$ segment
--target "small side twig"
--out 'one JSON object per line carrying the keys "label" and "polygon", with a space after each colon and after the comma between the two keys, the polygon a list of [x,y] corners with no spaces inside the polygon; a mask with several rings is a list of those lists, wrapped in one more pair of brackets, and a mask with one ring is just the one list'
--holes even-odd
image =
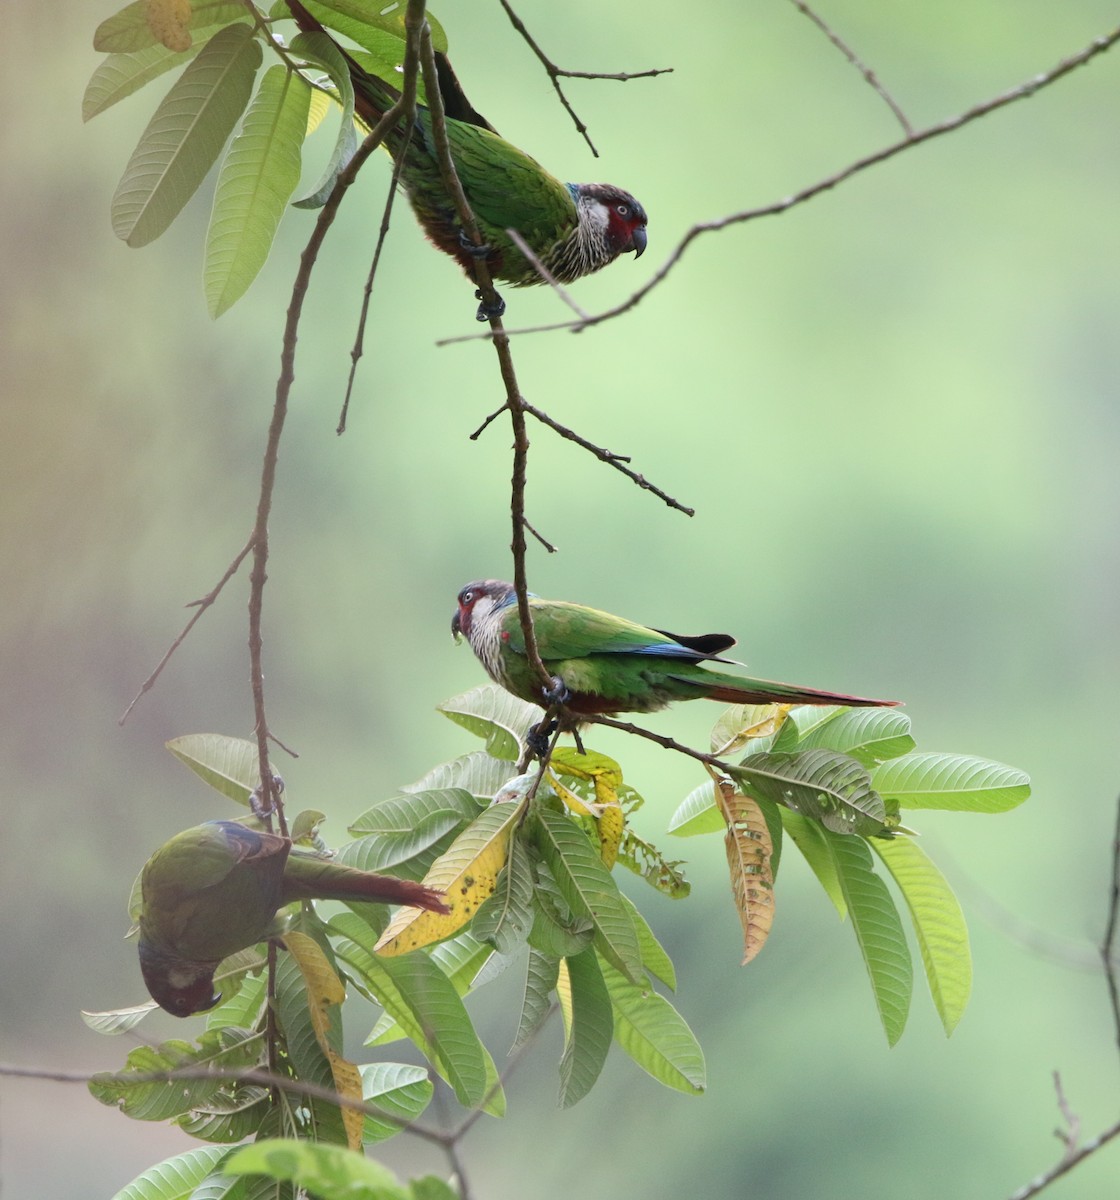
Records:
{"label": "small side twig", "polygon": [[169,647],[156,667],[143,683],[117,722],[122,727],[131,713],[144,694],[152,688],[174,654],[190,633],[194,626],[208,608],[214,604],[225,585],[234,575],[253,548],[253,536],[231,562],[214,588],[203,597],[187,604],[196,610],[179,634]]}
{"label": "small side twig", "polygon": [[667,505],[690,517],[695,515],[695,510],[683,504],[649,481],[643,476],[626,465],[631,460],[626,456],[616,454],[596,445],[569,428],[556,421],[544,411],[525,401],[523,409],[565,439],[574,442],[603,462],[624,474],[642,489],[650,491]]}
{"label": "small side twig", "polygon": [[912,136],[913,130],[903,111],[871,69],[867,67],[849,46],[817,13],[801,0],[791,0],[792,4],[820,30],[860,73],[865,80],[887,105],[898,121],[907,136]]}
{"label": "small side twig", "polygon": [[601,79],[625,82],[634,79],[651,77],[672,72],[672,68],[650,69],[632,73],[604,73],[573,71],[560,68],[547,56],[529,32],[526,26],[507,0],[499,0],[511,23],[543,66],[562,105],[572,119],[577,131],[583,138],[594,156],[598,158],[598,151],[591,139],[586,124],[581,120],[566,96],[560,83],[560,78]]}
{"label": "small side twig", "polygon": [[1117,973],[1120,966],[1118,959],[1117,937],[1120,932],[1120,799],[1118,799],[1116,823],[1112,843],[1112,866],[1108,918],[1100,949],[1113,1015],[1114,1027],[1118,1046],[1120,1046],[1120,986],[1117,979]]}

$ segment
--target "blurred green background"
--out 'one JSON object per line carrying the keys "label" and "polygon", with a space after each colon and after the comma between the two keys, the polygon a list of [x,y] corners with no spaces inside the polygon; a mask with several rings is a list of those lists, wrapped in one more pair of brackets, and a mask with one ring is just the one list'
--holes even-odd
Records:
{"label": "blurred green background", "polygon": [[[1009,816],[916,815],[925,845],[959,889],[972,925],[977,984],[969,1013],[948,1042],[922,993],[900,1046],[887,1051],[855,943],[793,852],[784,861],[774,933],[763,955],[744,971],[719,840],[676,842],[663,834],[668,814],[701,777],[684,759],[599,733],[647,800],[638,829],[690,864],[693,898],[677,904],[625,883],[674,954],[682,982],[676,1002],[708,1051],[710,1091],[694,1100],[661,1090],[614,1050],[599,1086],[571,1113],[555,1110],[557,1029],[543,1039],[510,1085],[511,1117],[477,1125],[465,1151],[478,1197],[674,1195],[702,1186],[706,1197],[1001,1197],[1059,1158],[1053,1069],[1088,1134],[1116,1118],[1116,1040],[1094,948],[1105,923],[1118,762],[1116,750],[1120,348],[1117,51],[1033,99],[904,156],[791,213],[704,238],[634,314],[582,335],[531,336],[514,346],[525,395],[698,509],[691,522],[544,430],[532,430],[529,518],[561,551],[531,550],[533,588],[676,629],[733,631],[757,674],[905,700],[921,747],[987,755],[1030,771],[1035,796]],[[230,586],[123,729],[116,720],[184,620],[183,604],[210,589],[249,533],[290,285],[310,219],[292,212],[263,276],[219,323],[206,318],[199,275],[208,193],[156,245],[133,253],[111,235],[108,200],[165,81],[83,127],[78,114],[101,6],[9,5],[3,138],[0,663],[4,779],[2,1059],[74,1071],[115,1067],[130,1047],[89,1033],[77,1011],[127,1005],[144,997],[124,909],[131,881],[151,849],[176,830],[226,810],[161,748],[181,732],[251,733],[243,576]],[[293,803],[327,810],[329,841],[368,805],[473,744],[433,706],[483,679],[471,653],[448,638],[454,593],[470,577],[508,574],[508,427],[467,438],[502,397],[491,350],[481,342],[437,350],[434,339],[475,330],[471,290],[399,209],[376,293],[348,434],[334,435],[360,295],[388,172],[375,161],[348,199],[316,272],[301,336],[292,414],[282,451],[265,619],[270,722],[301,758],[279,760]],[[595,70],[674,66],[661,80],[570,85],[604,157],[594,162],[496,4],[437,6],[470,98],[504,133],[566,179],[609,179],[635,192],[651,213],[650,250],[573,289],[591,311],[628,296],[693,222],[779,199],[898,136],[888,109],[790,3],[612,6],[522,4],[532,32],[562,65]],[[1105,0],[986,0],[926,6],[836,0],[822,8],[920,125],[952,115],[1055,64],[1116,21]],[[72,1084],[0,1080],[0,1185],[9,1197],[106,1197],[189,1138],[119,1117]],[[1106,1150],[1052,1192],[1072,1200],[1117,1194],[1118,1150]],[[502,986],[474,1007],[500,1062],[512,1032],[512,997]],[[544,291],[507,294],[511,327],[562,318],[558,302]],[[699,745],[719,708],[692,704],[651,723]],[[442,1166],[425,1145],[397,1138],[384,1154],[403,1174]],[[194,1033],[167,1017],[151,1036]]]}

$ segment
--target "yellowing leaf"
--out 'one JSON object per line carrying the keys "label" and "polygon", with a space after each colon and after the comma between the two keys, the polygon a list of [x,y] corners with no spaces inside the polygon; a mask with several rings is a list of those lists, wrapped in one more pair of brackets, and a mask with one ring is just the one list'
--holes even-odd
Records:
{"label": "yellowing leaf", "polygon": [[[335,1089],[340,1095],[363,1102],[361,1078],[357,1067],[339,1054],[329,1042],[331,1018],[328,1008],[342,1003],[345,998],[345,988],[318,943],[312,938],[297,931],[289,931],[282,940],[300,969],[307,991],[309,1013],[316,1038],[331,1067]],[[339,1106],[350,1149],[357,1150],[361,1147],[364,1115],[361,1110],[347,1106]]]}
{"label": "yellowing leaf", "polygon": [[[600,845],[600,856],[605,866],[612,868],[616,860],[625,825],[625,818],[620,804],[619,791],[623,781],[622,770],[616,761],[596,751],[580,754],[571,747],[555,751],[550,761],[550,781],[566,805],[578,815],[589,815],[595,819]],[[582,799],[558,779],[561,775],[591,783],[595,794],[594,804]]]}
{"label": "yellowing leaf", "polygon": [[723,756],[741,749],[751,741],[776,734],[793,706],[788,704],[744,704],[733,705],[723,712],[711,732],[711,750],[714,755]]}
{"label": "yellowing leaf", "polygon": [[190,0],[147,0],[146,9],[146,22],[154,38],[168,49],[175,52],[187,51],[192,45],[190,30],[192,12]]}
{"label": "yellowing leaf", "polygon": [[400,955],[450,936],[465,926],[483,902],[494,892],[498,876],[508,857],[509,838],[524,813],[524,804],[494,804],[482,812],[432,865],[423,881],[426,885],[441,891],[451,912],[443,914],[410,908],[400,908],[373,949],[383,955]]}
{"label": "yellowing leaf", "polygon": [[751,961],[762,948],[770,932],[774,914],[773,875],[771,865],[773,846],[764,816],[755,800],[736,790],[730,780],[720,779],[717,783],[717,802],[727,822],[726,849],[734,899],[744,931],[744,965]]}

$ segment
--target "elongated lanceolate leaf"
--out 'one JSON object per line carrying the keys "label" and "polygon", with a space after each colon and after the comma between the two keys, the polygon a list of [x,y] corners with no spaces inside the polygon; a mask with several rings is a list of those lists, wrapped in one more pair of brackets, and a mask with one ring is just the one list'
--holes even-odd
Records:
{"label": "elongated lanceolate leaf", "polygon": [[711,753],[721,758],[752,744],[752,753],[770,749],[770,741],[781,727],[791,706],[772,704],[736,704],[726,709],[717,720],[710,734]]}
{"label": "elongated lanceolate leaf", "polygon": [[791,753],[768,753],[749,756],[738,766],[728,766],[728,772],[744,791],[806,815],[834,832],[872,836],[885,830],[886,810],[881,796],[872,789],[868,773],[858,762],[842,754],[816,749]]}
{"label": "elongated lanceolate leaf", "polygon": [[718,802],[726,822],[725,845],[733,897],[744,933],[744,951],[742,965],[749,963],[760,951],[769,935],[774,915],[773,872],[771,864],[773,844],[767,822],[756,799],[736,790],[730,781],[721,779],[718,788]]}
{"label": "elongated lanceolate leaf", "polygon": [[1025,772],[997,762],[969,756],[930,752],[909,754],[882,764],[873,771],[872,783],[882,795],[894,799],[904,808],[928,808],[991,813],[1007,811],[1021,804],[1030,794],[1030,778]]}
{"label": "elongated lanceolate leaf", "polygon": [[220,170],[205,248],[204,282],[210,315],[217,318],[244,294],[267,258],[284,210],[299,181],[302,144],[306,134],[311,88],[303,77],[280,64],[268,70]]}
{"label": "elongated lanceolate leaf", "polygon": [[538,722],[544,714],[542,710],[515,697],[495,685],[483,685],[441,703],[436,708],[450,719],[486,741],[486,751],[494,757],[514,762],[519,758],[521,743],[530,726]]}
{"label": "elongated lanceolate leaf", "polygon": [[132,155],[112,201],[111,210],[114,232],[132,247],[144,246],[164,232],[204,179],[249,100],[253,82],[263,54],[249,24],[235,24],[222,29],[191,62],[158,107]]}
{"label": "elongated lanceolate leaf", "polygon": [[778,810],[785,831],[800,851],[833,904],[842,920],[847,917],[847,906],[823,826],[789,809],[780,806]]}
{"label": "elongated lanceolate leaf", "polygon": [[585,834],[569,818],[542,808],[537,814],[537,839],[543,856],[565,901],[574,914],[590,918],[594,925],[596,945],[602,954],[635,983],[644,983],[644,978],[636,931],[614,880]]}
{"label": "elongated lanceolate leaf", "polygon": [[[159,43],[148,21],[148,0],[136,0],[102,22],[94,33],[94,50],[112,53],[126,53],[143,50]],[[239,0],[191,0],[190,25],[192,36],[198,37],[200,31],[237,22],[245,22],[251,19],[245,5]]]}
{"label": "elongated lanceolate leaf", "polygon": [[664,998],[650,989],[636,987],[606,962],[599,962],[613,1007],[615,1040],[639,1067],[663,1084],[689,1095],[700,1095],[706,1087],[706,1071],[703,1053],[694,1035],[676,1009]]}
{"label": "elongated lanceolate leaf", "polygon": [[913,987],[913,968],[898,911],[886,885],[873,871],[871,853],[863,838],[841,836],[822,829],[832,854],[852,925],[868,972],[877,1006],[889,1044],[895,1045],[905,1026]]}
{"label": "elongated lanceolate leaf", "polygon": [[590,948],[563,961],[558,983],[561,1005],[565,1017],[566,1041],[560,1064],[560,1107],[565,1108],[574,1104],[590,1090],[600,1074],[608,1052],[613,1031],[612,1004],[594,948]]}
{"label": "elongated lanceolate leaf", "polygon": [[260,783],[259,754],[256,742],[215,734],[197,734],[177,737],[165,743],[167,749],[219,793],[248,807],[250,794]]}
{"label": "elongated lanceolate leaf", "polygon": [[[371,31],[392,34],[402,45],[407,35],[405,20],[406,4],[399,0],[391,0],[386,4],[371,4],[364,0],[310,0],[304,4],[312,14],[325,25],[346,35],[361,45],[367,45]],[[448,46],[446,35],[441,25],[430,12],[424,14],[430,28],[433,48],[437,51],[446,53]]]}
{"label": "elongated lanceolate leaf", "polygon": [[667,829],[669,833],[682,837],[719,832],[725,829],[725,822],[716,802],[716,786],[713,780],[708,779],[693,790],[681,803],[671,817]]}
{"label": "elongated lanceolate leaf", "polygon": [[421,1115],[431,1099],[434,1089],[426,1069],[412,1065],[387,1062],[363,1064],[360,1068],[363,1099],[385,1113],[385,1117],[366,1115],[362,1141],[372,1143],[389,1139]]}
{"label": "elongated lanceolate leaf", "polygon": [[843,708],[828,709],[833,714],[831,719],[816,724],[801,733],[797,749],[826,749],[851,756],[868,768],[882,761],[906,754],[914,749],[915,743],[910,733],[911,721],[907,715],[894,709],[878,708]]}
{"label": "elongated lanceolate leaf", "polygon": [[337,140],[330,159],[320,180],[300,198],[292,202],[297,208],[321,208],[330,196],[338,176],[352,157],[357,147],[357,136],[354,123],[354,93],[348,65],[334,42],[324,33],[300,33],[292,40],[291,53],[321,65],[327,72],[336,91],[341,109],[341,118]]}
{"label": "elongated lanceolate leaf", "polygon": [[670,958],[655,936],[652,930],[638,909],[625,894],[620,893],[633,922],[637,935],[642,965],[645,970],[654,976],[672,990],[676,991],[676,980],[675,969]]}
{"label": "elongated lanceolate leaf", "polygon": [[266,1175],[278,1180],[290,1181],[320,1200],[352,1200],[359,1196],[364,1200],[401,1200],[406,1194],[394,1175],[387,1168],[357,1152],[338,1146],[292,1139],[270,1139],[240,1149],[223,1166],[224,1172],[234,1175]]}
{"label": "elongated lanceolate leaf", "polygon": [[515,773],[515,767],[510,761],[497,759],[485,751],[474,751],[435,767],[414,783],[401,787],[401,792],[413,792],[433,789],[462,788],[477,797],[492,798]]}
{"label": "elongated lanceolate leaf", "polygon": [[523,812],[522,804],[495,804],[482,813],[432,866],[424,880],[427,885],[443,892],[451,913],[444,914],[409,908],[399,909],[375,947],[380,955],[399,955],[442,939],[463,928],[495,888],[499,874],[506,862],[510,837]]}
{"label": "elongated lanceolate leaf", "polygon": [[206,1146],[192,1149],[161,1162],[149,1168],[113,1196],[111,1200],[189,1200],[193,1192],[235,1151],[223,1146]]}
{"label": "elongated lanceolate leaf", "polygon": [[877,839],[870,844],[888,868],[907,904],[917,938],[930,991],[947,1035],[951,1034],[964,1012],[971,990],[972,970],[967,927],[961,907],[944,877],[916,842],[907,837],[887,840]]}
{"label": "elongated lanceolate leaf", "polygon": [[471,932],[474,937],[491,945],[502,954],[512,954],[526,939],[533,924],[533,881],[526,847],[515,836],[510,842],[507,860],[498,878],[495,890],[480,906],[471,923]]}
{"label": "elongated lanceolate leaf", "polygon": [[96,69],[83,94],[82,115],[84,122],[89,120],[166,72],[186,64],[197,55],[208,40],[196,37],[192,46],[185,51],[176,52],[159,45],[129,53],[109,55]]}
{"label": "elongated lanceolate leaf", "polygon": [[540,952],[530,946],[527,958],[526,979],[519,1022],[512,1048],[517,1049],[535,1034],[551,1010],[551,995],[556,987],[559,973],[560,959]]}

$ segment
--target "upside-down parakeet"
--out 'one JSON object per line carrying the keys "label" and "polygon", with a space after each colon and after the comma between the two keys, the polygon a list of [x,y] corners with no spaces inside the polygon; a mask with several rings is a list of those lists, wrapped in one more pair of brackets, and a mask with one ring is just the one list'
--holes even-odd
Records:
{"label": "upside-down parakeet", "polygon": [[708,665],[733,662],[718,656],[736,643],[730,635],[716,634],[687,637],[649,628],[599,610],[567,602],[530,598],[530,607],[538,650],[545,668],[557,683],[547,694],[528,663],[513,584],[504,581],[479,580],[461,589],[451,628],[456,638],[463,634],[492,679],[519,698],[545,707],[559,700],[569,723],[583,715],[655,711],[677,701],[706,698],[732,703],[775,703],[862,706],[886,706],[897,702],[869,699],[737,675]]}
{"label": "upside-down parakeet", "polygon": [[[484,257],[493,278],[519,287],[545,282],[534,265],[518,249],[506,230],[515,229],[551,276],[566,284],[608,265],[622,253],[632,251],[639,257],[646,247],[646,212],[632,195],[613,185],[601,183],[564,183],[546,171],[536,161],[500,136],[467,100],[444,54],[435,54],[452,160],[487,247]],[[385,147],[401,164],[400,182],[425,233],[438,248],[455,258],[473,280],[476,255],[464,236],[455,204],[444,184],[437,159],[429,110],[419,104],[411,131],[397,124],[386,136]],[[399,98],[400,92],[340,49],[346,61],[354,88],[356,113],[371,128]],[[321,24],[298,0],[288,0],[288,6],[301,30],[326,33]],[[479,307],[479,320],[501,314]]]}
{"label": "upside-down parakeet", "polygon": [[207,822],[177,834],[153,854],[142,871],[139,928],[139,958],[144,981],[153,999],[168,1012],[184,1017],[213,1007],[221,997],[214,989],[214,973],[222,959],[268,938],[278,910],[292,901],[318,899],[378,901],[447,912],[439,893],[418,883],[338,865],[325,856],[294,848],[290,839],[227,820]]}

